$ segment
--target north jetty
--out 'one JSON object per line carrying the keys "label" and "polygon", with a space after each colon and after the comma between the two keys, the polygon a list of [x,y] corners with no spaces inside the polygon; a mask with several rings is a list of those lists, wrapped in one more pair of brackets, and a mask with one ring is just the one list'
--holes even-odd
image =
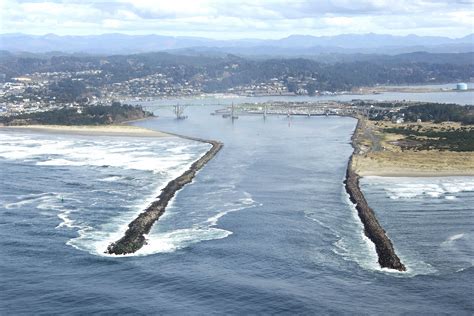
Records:
{"label": "north jetty", "polygon": [[346,174],[345,187],[352,203],[354,203],[360,219],[364,226],[365,235],[374,243],[378,257],[378,262],[381,267],[402,271],[406,271],[406,268],[396,254],[392,243],[379,223],[373,210],[369,206],[359,186],[359,175],[353,170],[353,158],[359,151],[358,138],[361,132],[363,134],[364,124],[364,118],[358,118],[357,126],[352,137],[352,144],[354,151],[349,161]]}
{"label": "north jetty", "polygon": [[192,181],[198,171],[204,166],[219,152],[223,145],[222,143],[215,141],[189,137],[178,135],[174,135],[184,138],[211,144],[212,146],[201,158],[193,163],[190,168],[177,178],[169,182],[155,201],[150,204],[138,217],[129,224],[127,230],[122,238],[108,246],[105,252],[111,254],[122,255],[136,252],[146,244],[146,240],[144,235],[149,233],[152,226],[161,216],[164,213],[169,202],[182,187]]}

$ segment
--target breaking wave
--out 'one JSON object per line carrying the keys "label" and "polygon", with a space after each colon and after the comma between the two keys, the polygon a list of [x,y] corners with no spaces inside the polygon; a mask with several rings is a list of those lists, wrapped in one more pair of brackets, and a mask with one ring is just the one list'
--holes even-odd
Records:
{"label": "breaking wave", "polygon": [[436,177],[416,178],[394,177],[381,177],[372,176],[368,177],[364,177],[369,185],[381,185],[390,199],[404,199],[443,198],[448,200],[452,200],[456,199],[458,193],[463,192],[470,192],[474,191],[474,177]]}

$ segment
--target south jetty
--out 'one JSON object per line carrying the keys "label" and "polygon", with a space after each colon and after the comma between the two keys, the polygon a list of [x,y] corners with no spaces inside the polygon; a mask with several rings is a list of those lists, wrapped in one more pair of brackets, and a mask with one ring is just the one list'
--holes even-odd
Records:
{"label": "south jetty", "polygon": [[155,201],[150,204],[137,218],[130,223],[123,237],[115,242],[110,244],[105,252],[109,254],[122,255],[134,253],[143,247],[146,243],[146,239],[144,235],[149,233],[153,225],[164,213],[169,202],[181,188],[192,181],[198,171],[203,167],[220,151],[223,146],[221,142],[210,140],[206,140],[178,135],[174,135],[184,138],[211,144],[212,146],[201,158],[193,163],[187,171],[175,179],[170,181],[162,191]]}

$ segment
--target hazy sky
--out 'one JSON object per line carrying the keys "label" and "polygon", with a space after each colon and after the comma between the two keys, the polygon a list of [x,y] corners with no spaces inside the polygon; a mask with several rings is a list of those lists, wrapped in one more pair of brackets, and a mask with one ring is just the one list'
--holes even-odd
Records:
{"label": "hazy sky", "polygon": [[63,35],[78,35],[111,33],[144,34],[156,34],[180,36],[198,36],[222,39],[231,38],[281,38],[292,34],[333,35],[344,33],[366,33],[370,32],[403,35],[409,34],[460,37],[473,32],[474,10],[474,0],[292,0],[285,1],[279,0],[191,0],[187,1],[181,0],[48,0],[0,0],[0,33],[13,33],[17,32],[39,34],[53,33]]}

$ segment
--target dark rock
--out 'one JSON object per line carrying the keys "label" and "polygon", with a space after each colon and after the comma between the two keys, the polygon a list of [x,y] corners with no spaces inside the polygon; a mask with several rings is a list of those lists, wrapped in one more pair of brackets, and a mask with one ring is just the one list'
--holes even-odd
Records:
{"label": "dark rock", "polygon": [[[346,190],[350,197],[350,200],[354,203],[364,227],[365,234],[375,245],[379,263],[381,267],[393,269],[401,271],[406,271],[406,267],[401,262],[399,258],[396,254],[391,241],[386,234],[386,233],[379,223],[373,210],[369,206],[359,186],[359,176],[353,171],[352,164],[352,157],[351,157],[348,164],[346,175],[346,180],[344,181]],[[354,136],[361,127],[360,120],[359,120]],[[353,146],[356,151],[357,149],[357,145],[354,137],[353,138]]]}
{"label": "dark rock", "polygon": [[215,156],[219,152],[223,145],[222,143],[215,141],[211,141],[177,135],[183,138],[204,142],[211,144],[212,148],[198,160],[192,164],[190,168],[177,178],[170,181],[153,203],[133,221],[129,225],[127,230],[122,238],[108,246],[106,253],[113,254],[125,254],[134,253],[146,244],[146,240],[143,234],[148,234],[152,226],[161,216],[165,211],[168,204],[178,190],[179,190],[185,185],[191,182],[197,172]]}

